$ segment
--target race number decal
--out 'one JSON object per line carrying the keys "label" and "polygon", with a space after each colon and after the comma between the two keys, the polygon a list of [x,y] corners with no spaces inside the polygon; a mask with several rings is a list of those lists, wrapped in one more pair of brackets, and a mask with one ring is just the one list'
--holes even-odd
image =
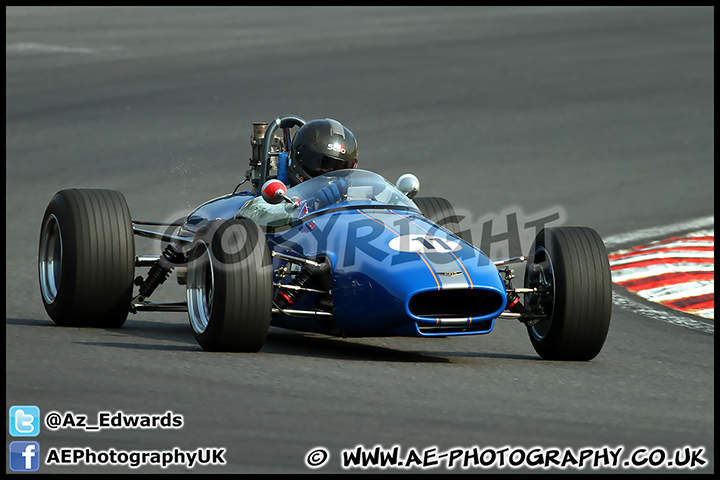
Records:
{"label": "race number decal", "polygon": [[459,250],[462,248],[460,244],[453,240],[431,236],[414,234],[416,235],[406,235],[393,238],[388,244],[390,248],[396,251],[403,252],[430,253],[446,253]]}

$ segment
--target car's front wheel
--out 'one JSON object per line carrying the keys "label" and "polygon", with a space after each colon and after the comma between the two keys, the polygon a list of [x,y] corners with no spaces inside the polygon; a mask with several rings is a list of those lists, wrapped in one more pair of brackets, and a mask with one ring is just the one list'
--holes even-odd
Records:
{"label": "car's front wheel", "polygon": [[607,253],[601,237],[592,229],[585,227],[552,227],[539,232],[532,247],[525,273],[525,286],[537,290],[532,294],[527,294],[525,304],[526,308],[543,316],[540,320],[528,327],[528,333],[534,349],[543,359],[588,361],[597,356],[603,347],[609,328],[612,304],[612,281]]}
{"label": "car's front wheel", "polygon": [[193,241],[187,275],[187,293],[188,315],[196,340],[203,349],[211,351],[231,351],[256,352],[262,348],[268,332],[272,314],[272,262],[264,234],[258,225],[247,219],[209,221],[199,228]]}
{"label": "car's front wheel", "polygon": [[52,198],[45,212],[41,226],[38,257],[39,282],[42,301],[49,316],[56,324],[64,326],[114,328],[122,326],[128,316],[133,285],[135,250],[131,215],[125,199],[121,193],[112,190],[92,189],[71,189],[60,191]]}

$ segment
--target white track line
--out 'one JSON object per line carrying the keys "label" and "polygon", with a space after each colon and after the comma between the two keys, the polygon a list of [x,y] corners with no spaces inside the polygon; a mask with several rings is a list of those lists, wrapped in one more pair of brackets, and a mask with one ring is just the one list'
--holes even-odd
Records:
{"label": "white track line", "polygon": [[31,51],[51,53],[81,53],[86,54],[95,52],[92,48],[76,47],[69,47],[57,45],[52,45],[28,42],[19,42],[21,43],[6,44],[6,52],[21,51]]}
{"label": "white track line", "polygon": [[667,235],[670,236],[678,232],[707,228],[714,226],[714,215],[681,222],[660,227],[649,228],[623,234],[614,235],[603,239],[607,248],[611,248],[625,243],[638,242]]}
{"label": "white track line", "polygon": [[635,255],[626,256],[619,259],[610,260],[611,266],[615,266],[627,264],[632,264],[650,260],[661,259],[690,258],[696,258],[714,260],[714,252],[698,251],[659,251],[661,252],[649,253],[639,253]]}

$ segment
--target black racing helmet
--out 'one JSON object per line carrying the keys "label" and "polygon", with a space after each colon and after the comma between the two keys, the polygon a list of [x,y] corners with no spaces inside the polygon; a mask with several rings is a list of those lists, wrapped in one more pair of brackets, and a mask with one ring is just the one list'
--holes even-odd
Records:
{"label": "black racing helmet", "polygon": [[297,131],[292,141],[290,152],[290,160],[287,167],[288,177],[292,185],[296,185],[306,180],[331,171],[343,169],[357,168],[357,142],[352,132],[336,120],[326,118],[309,121]]}

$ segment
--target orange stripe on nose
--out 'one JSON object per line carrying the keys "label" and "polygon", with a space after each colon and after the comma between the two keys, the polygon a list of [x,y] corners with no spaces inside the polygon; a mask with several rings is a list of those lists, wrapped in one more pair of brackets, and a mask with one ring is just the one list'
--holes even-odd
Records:
{"label": "orange stripe on nose", "polygon": [[426,265],[430,271],[434,278],[438,287],[438,290],[441,290],[441,284],[439,281],[437,276],[432,268],[426,259],[424,255],[419,252],[415,252],[419,255],[422,260]]}
{"label": "orange stripe on nose", "polygon": [[[432,275],[438,287],[438,290],[441,290],[441,284],[436,274],[423,254],[419,252],[416,252],[420,257],[427,267]],[[361,214],[367,218],[383,226],[398,237],[402,236],[399,233],[382,222],[376,219],[369,216],[363,212],[359,209],[356,211]]]}
{"label": "orange stripe on nose", "polygon": [[[455,254],[451,251],[447,252],[452,255],[456,262],[462,270],[464,274],[466,280],[471,290],[473,287],[473,285],[469,275],[466,269],[462,263]],[[393,214],[401,218],[405,219],[412,224],[429,235],[431,235],[429,231],[424,228],[420,225],[409,219],[399,214],[392,210],[390,210]]]}

